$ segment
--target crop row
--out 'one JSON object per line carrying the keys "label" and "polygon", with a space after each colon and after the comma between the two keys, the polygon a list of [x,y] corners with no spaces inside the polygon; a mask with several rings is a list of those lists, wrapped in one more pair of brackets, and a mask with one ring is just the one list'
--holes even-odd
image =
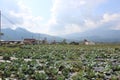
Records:
{"label": "crop row", "polygon": [[12,52],[4,52],[4,51],[0,53],[0,78],[3,79],[12,79],[27,80],[25,79],[32,80],[98,80],[96,79],[101,80],[105,79],[112,80],[119,80],[120,78],[120,46],[118,45],[100,45],[88,46],[68,45],[25,45],[16,50]]}

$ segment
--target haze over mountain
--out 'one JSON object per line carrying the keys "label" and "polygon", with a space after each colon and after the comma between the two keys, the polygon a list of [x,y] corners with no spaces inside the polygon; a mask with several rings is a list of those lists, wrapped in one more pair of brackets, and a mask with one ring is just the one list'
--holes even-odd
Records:
{"label": "haze over mountain", "polygon": [[80,33],[82,32],[78,33],[77,33],[66,35],[65,35],[62,37],[69,39],[77,40],[77,41],[86,39],[97,42],[120,42],[120,36],[119,36],[120,34],[120,30],[114,30],[104,29],[106,30],[100,29],[94,29],[96,30],[92,30],[84,32]]}
{"label": "haze over mountain", "polygon": [[48,41],[54,41],[52,40],[61,41],[64,39],[67,39],[68,43],[70,41],[84,41],[82,40],[87,39],[91,41],[100,42],[120,42],[120,36],[119,38],[120,32],[120,30],[111,30],[105,29],[107,30],[103,29],[105,30],[101,29],[96,29],[84,32],[77,33],[66,35],[60,36],[62,37],[58,36],[53,36],[45,34],[40,33],[36,33],[30,32],[25,29],[21,28],[16,28],[15,30],[8,28],[6,29],[2,29],[3,34],[4,32],[4,36],[2,36],[3,41],[4,40],[23,40],[25,38],[34,38],[40,40],[44,40],[42,39],[47,38]]}
{"label": "haze over mountain", "polygon": [[26,38],[31,38],[29,39],[34,38],[38,40],[42,40],[46,38],[47,38],[48,41],[52,41],[55,40],[59,41],[64,40],[62,38],[54,36],[46,35],[48,34],[44,34],[40,33],[42,34],[38,33],[34,33],[22,28],[18,28],[14,29],[14,30],[10,28],[5,28],[7,29],[2,29],[2,32],[5,34],[2,36],[2,40],[22,40]]}

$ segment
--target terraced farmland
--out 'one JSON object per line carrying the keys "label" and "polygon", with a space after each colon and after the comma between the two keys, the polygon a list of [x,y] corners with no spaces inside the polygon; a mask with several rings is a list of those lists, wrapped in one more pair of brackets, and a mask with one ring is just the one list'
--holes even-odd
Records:
{"label": "terraced farmland", "polygon": [[89,46],[81,45],[27,45],[25,46],[13,48],[0,47],[0,78],[4,80],[4,79],[9,80],[9,79],[14,80],[12,79],[21,80],[120,80],[120,45],[93,45]]}

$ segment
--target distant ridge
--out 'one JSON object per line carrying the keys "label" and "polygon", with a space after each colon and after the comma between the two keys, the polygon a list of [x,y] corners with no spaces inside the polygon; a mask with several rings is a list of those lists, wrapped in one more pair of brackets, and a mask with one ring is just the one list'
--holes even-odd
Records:
{"label": "distant ridge", "polygon": [[67,35],[61,36],[62,37],[48,35],[46,34],[39,33],[35,33],[28,31],[25,29],[21,28],[17,28],[14,30],[10,28],[5,28],[7,29],[2,29],[2,31],[4,34],[4,36],[2,36],[2,40],[23,40],[25,38],[34,38],[40,40],[44,40],[42,39],[47,38],[47,40],[51,42],[51,41],[55,40],[59,42],[63,40],[64,39],[65,39],[69,42],[74,41],[78,41],[76,42],[83,41],[85,39],[86,39],[97,42],[120,42],[120,30],[107,30],[109,29],[103,30],[102,29],[96,30],[91,30],[86,32],[80,33],[75,33]]}
{"label": "distant ridge", "polygon": [[37,39],[42,40],[45,38],[47,38],[48,41],[53,41],[54,40],[59,41],[64,40],[62,38],[54,36],[51,36],[46,34],[38,33],[34,33],[30,32],[25,29],[21,28],[17,28],[14,30],[10,28],[5,28],[7,29],[2,29],[2,31],[4,34],[4,36],[2,36],[2,40],[23,40],[25,38],[33,38]]}
{"label": "distant ridge", "polygon": [[92,30],[81,33],[75,33],[63,36],[64,37],[68,39],[72,39],[78,41],[86,39],[91,40],[97,42],[120,42],[120,30],[116,30],[104,29],[94,29],[96,30]]}

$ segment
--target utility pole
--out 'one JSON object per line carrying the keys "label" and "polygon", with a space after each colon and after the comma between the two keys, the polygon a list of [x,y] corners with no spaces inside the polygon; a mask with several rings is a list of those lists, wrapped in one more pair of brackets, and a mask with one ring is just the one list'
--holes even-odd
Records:
{"label": "utility pole", "polygon": [[1,9],[0,12],[0,46],[1,44],[2,39],[1,41],[2,35],[4,35],[1,31],[2,28],[1,27],[2,22],[1,18],[2,14],[1,13]]}
{"label": "utility pole", "polygon": [[1,44],[1,37],[2,36],[1,29],[1,9],[0,12],[0,46]]}

